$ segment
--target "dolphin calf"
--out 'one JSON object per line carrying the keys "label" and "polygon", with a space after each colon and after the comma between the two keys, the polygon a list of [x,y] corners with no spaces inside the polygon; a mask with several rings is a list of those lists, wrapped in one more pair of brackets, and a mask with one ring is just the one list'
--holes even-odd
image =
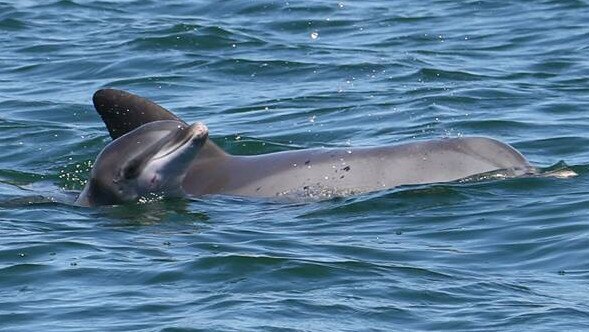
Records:
{"label": "dolphin calf", "polygon": [[91,171],[89,181],[75,203],[89,206],[118,204],[160,194],[173,195],[182,195],[182,181],[205,142],[208,136],[208,129],[201,123],[196,123],[190,126],[178,121],[170,120],[164,120],[147,123],[120,137],[109,144],[101,151],[96,160]]}
{"label": "dolphin calf", "polygon": [[199,196],[217,194],[253,197],[310,197],[325,198],[369,192],[401,186],[455,181],[490,172],[499,172],[504,176],[517,176],[536,172],[534,167],[514,148],[497,140],[483,137],[465,137],[423,141],[390,146],[367,148],[321,148],[289,151],[249,156],[229,155],[209,139],[207,127],[200,123],[189,125],[164,108],[146,99],[121,90],[103,89],[96,92],[93,98],[94,106],[104,121],[113,140],[98,156],[92,168],[88,182],[77,200],[77,204],[90,206],[121,203],[152,195],[176,196],[180,195]]}

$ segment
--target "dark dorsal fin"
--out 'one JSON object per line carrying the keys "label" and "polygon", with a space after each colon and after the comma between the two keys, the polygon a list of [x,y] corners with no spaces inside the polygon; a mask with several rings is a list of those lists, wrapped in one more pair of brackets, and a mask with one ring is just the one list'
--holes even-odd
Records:
{"label": "dark dorsal fin", "polygon": [[162,120],[170,120],[183,121],[164,108],[149,100],[124,91],[113,89],[102,89],[94,93],[93,100],[95,108],[104,122],[113,140],[142,125],[150,122]]}
{"label": "dark dorsal fin", "polygon": [[[125,91],[110,88],[97,90],[93,97],[93,101],[95,108],[106,125],[110,135],[113,140],[147,123],[162,120],[173,120],[185,123],[185,122],[166,109],[147,99]],[[224,156],[226,153],[208,138],[202,150],[199,154],[199,159],[204,158]]]}

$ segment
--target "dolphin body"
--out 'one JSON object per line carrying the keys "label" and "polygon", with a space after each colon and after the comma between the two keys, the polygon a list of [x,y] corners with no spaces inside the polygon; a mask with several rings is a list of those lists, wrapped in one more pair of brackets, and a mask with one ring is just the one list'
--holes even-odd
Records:
{"label": "dolphin body", "polygon": [[154,194],[169,196],[187,195],[198,196],[217,194],[253,197],[310,197],[325,198],[376,191],[400,186],[454,181],[489,172],[500,172],[501,176],[517,176],[536,172],[520,153],[509,145],[490,138],[478,137],[450,138],[371,148],[329,149],[325,148],[298,150],[250,156],[236,156],[226,153],[208,138],[208,131],[204,125],[197,123],[190,126],[170,112],[151,101],[124,91],[103,88],[94,94],[93,102],[114,140],[99,155],[91,171],[89,181],[77,200],[77,204],[89,206],[121,203]]}

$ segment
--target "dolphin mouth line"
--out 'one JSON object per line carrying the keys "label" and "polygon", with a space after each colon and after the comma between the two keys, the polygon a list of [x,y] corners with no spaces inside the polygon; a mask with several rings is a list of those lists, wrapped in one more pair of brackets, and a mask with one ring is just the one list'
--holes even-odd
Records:
{"label": "dolphin mouth line", "polygon": [[187,145],[191,141],[198,139],[206,139],[208,132],[208,128],[203,124],[199,122],[193,124],[186,128],[187,134],[182,136],[181,140],[175,143],[175,147],[168,151],[164,154],[153,159],[159,159],[164,158],[174,153],[183,147]]}

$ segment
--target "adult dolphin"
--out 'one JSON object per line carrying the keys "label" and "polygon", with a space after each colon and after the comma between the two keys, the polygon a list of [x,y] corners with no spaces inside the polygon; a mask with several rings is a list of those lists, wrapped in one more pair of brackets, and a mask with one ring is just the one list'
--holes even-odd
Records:
{"label": "adult dolphin", "polygon": [[[184,194],[195,196],[218,194],[257,197],[333,197],[373,191],[408,185],[455,181],[479,174],[498,171],[502,176],[518,176],[536,171],[517,150],[506,144],[493,139],[481,137],[467,137],[425,141],[382,147],[329,149],[325,148],[298,150],[251,156],[236,156],[226,153],[209,139],[206,127],[198,123],[190,126],[164,108],[148,100],[124,91],[112,89],[103,89],[96,92],[93,98],[95,107],[105,123],[113,140],[99,155],[91,172],[90,179],[77,202],[82,205],[103,205],[135,200],[139,197],[151,194],[175,195]],[[153,185],[149,183],[155,177],[166,185]],[[129,167],[133,172],[124,173]]]}

